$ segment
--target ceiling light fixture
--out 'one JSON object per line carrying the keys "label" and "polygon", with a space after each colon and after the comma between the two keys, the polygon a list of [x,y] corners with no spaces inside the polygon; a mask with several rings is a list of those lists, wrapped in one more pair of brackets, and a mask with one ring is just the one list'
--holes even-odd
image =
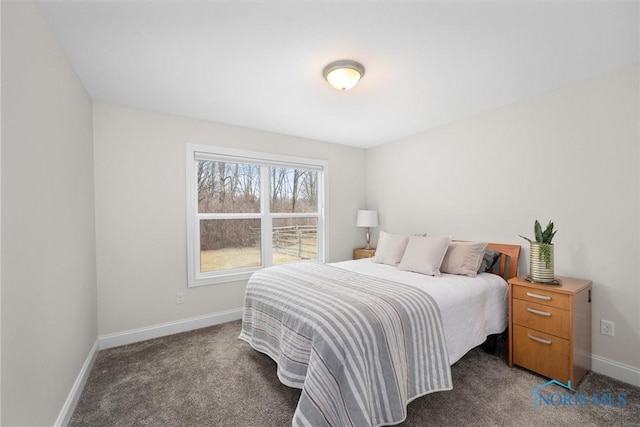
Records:
{"label": "ceiling light fixture", "polygon": [[323,71],[323,75],[324,77],[330,85],[339,90],[344,91],[348,90],[355,86],[364,75],[364,67],[359,63],[352,60],[338,60],[326,65]]}

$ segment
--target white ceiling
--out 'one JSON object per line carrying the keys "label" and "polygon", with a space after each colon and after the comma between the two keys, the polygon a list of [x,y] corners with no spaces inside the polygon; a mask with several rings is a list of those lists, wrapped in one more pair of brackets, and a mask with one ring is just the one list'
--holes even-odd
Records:
{"label": "white ceiling", "polygon": [[[111,1],[44,1],[40,3],[52,28],[93,100],[359,147],[369,147],[407,136],[639,61],[639,2],[582,2],[352,2],[318,1],[313,2]],[[322,68],[336,59],[354,59],[366,66],[365,76],[355,88],[346,92],[335,91],[322,79]]]}

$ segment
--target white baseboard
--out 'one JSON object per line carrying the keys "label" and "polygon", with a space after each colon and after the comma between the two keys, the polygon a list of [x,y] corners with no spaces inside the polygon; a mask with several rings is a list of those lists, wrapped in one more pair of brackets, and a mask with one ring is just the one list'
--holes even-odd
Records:
{"label": "white baseboard", "polygon": [[608,359],[596,355],[592,355],[592,371],[601,374],[605,375],[618,380],[635,386],[640,387],[640,369],[627,365]]}
{"label": "white baseboard", "polygon": [[99,347],[101,350],[156,338],[219,324],[241,319],[242,317],[242,308],[180,320],[122,332],[99,336]]}
{"label": "white baseboard", "polygon": [[67,426],[86,383],[90,372],[98,353],[99,343],[97,339],[89,352],[89,353],[85,361],[59,414],[55,422],[54,426],[57,427]]}

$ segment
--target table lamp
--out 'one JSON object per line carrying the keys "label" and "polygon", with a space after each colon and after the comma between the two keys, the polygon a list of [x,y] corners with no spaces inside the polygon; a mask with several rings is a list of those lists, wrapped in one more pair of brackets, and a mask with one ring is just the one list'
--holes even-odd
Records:
{"label": "table lamp", "polygon": [[371,210],[358,210],[357,215],[357,220],[356,227],[366,227],[365,237],[366,236],[366,249],[371,249],[370,244],[370,227],[378,227],[378,220],[377,211]]}

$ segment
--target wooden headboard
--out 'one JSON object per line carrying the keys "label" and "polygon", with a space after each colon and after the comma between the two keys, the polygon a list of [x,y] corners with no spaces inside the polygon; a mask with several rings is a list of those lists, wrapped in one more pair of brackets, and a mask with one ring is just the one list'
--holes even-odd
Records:
{"label": "wooden headboard", "polygon": [[510,279],[517,276],[517,273],[519,261],[519,257],[521,249],[520,245],[505,244],[497,243],[488,243],[487,247],[502,254],[496,267],[498,271],[494,272],[498,274],[506,280]]}

